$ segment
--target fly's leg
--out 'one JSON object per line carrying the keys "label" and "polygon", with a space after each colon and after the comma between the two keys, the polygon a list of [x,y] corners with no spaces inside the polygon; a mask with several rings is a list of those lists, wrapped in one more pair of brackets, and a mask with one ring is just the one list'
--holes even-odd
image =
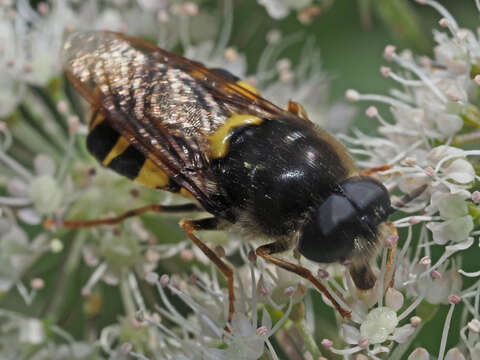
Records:
{"label": "fly's leg", "polygon": [[47,219],[44,223],[44,227],[49,228],[55,225],[62,227],[73,229],[95,227],[107,225],[116,225],[129,218],[143,214],[147,212],[170,213],[181,213],[199,211],[203,211],[201,208],[194,204],[175,205],[167,206],[152,204],[127,211],[117,216],[88,220],[64,220],[57,222],[53,219]]}
{"label": "fly's leg", "polygon": [[[393,287],[395,279],[394,277],[395,275],[394,268],[393,270],[394,262],[395,258],[396,240],[395,240],[390,248],[389,247],[388,253],[387,264],[386,262],[385,280],[384,289],[388,289],[389,287]],[[398,239],[398,234],[397,230],[391,221],[387,223],[387,225],[392,233],[389,235]],[[391,277],[390,281],[388,281],[389,277],[391,272]]]}
{"label": "fly's leg", "polygon": [[256,249],[256,254],[268,261],[286,270],[294,273],[304,278],[309,281],[322,293],[326,296],[342,317],[347,318],[351,316],[350,312],[342,308],[342,307],[333,297],[327,289],[311,272],[311,271],[301,266],[276,257],[271,255],[288,250],[288,248],[283,242],[275,242],[270,244],[262,245]]}
{"label": "fly's leg", "polygon": [[378,172],[386,171],[387,170],[391,169],[391,166],[389,165],[385,165],[377,167],[376,167],[363,170],[359,171],[359,176],[370,176]]}
{"label": "fly's leg", "polygon": [[205,218],[207,219],[191,220],[184,220],[180,221],[180,225],[186,234],[193,242],[216,266],[223,275],[227,278],[228,286],[229,310],[228,319],[229,324],[231,322],[233,314],[235,310],[234,305],[235,298],[234,285],[234,272],[224,261],[219,258],[217,254],[193,234],[197,231],[208,230],[214,230],[218,228],[218,218]]}

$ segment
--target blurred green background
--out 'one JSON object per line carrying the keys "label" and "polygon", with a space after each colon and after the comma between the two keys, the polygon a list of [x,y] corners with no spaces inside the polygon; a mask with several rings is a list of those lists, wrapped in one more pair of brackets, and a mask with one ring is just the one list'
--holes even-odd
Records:
{"label": "blurred green background", "polygon": [[[398,50],[408,48],[418,55],[432,55],[433,43],[432,28],[441,29],[437,22],[441,17],[433,8],[419,4],[412,0],[330,0],[310,25],[300,24],[295,13],[291,12],[287,18],[279,21],[269,20],[265,9],[252,0],[235,0],[234,29],[231,44],[238,46],[239,50],[247,54],[250,66],[254,66],[265,45],[264,34],[273,29],[278,29],[284,34],[304,32],[306,36],[314,36],[322,57],[323,69],[330,76],[330,100],[335,101],[343,98],[346,89],[354,88],[361,92],[385,93],[390,87],[395,86],[394,81],[382,77],[379,72],[379,67],[386,62],[381,55],[386,44],[394,44]],[[478,25],[479,14],[476,9],[474,0],[443,0],[438,1],[449,10],[461,27],[475,29]],[[287,49],[284,53],[285,57],[295,59],[299,52],[302,44],[298,44]],[[367,103],[360,105],[361,109],[367,107]]]}

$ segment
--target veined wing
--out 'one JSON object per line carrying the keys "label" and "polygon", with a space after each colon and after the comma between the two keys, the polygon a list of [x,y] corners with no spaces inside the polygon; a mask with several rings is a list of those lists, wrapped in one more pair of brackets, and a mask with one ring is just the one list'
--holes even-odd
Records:
{"label": "veined wing", "polygon": [[216,72],[208,69],[202,65],[161,49],[143,40],[112,32],[86,32],[72,34],[65,43],[62,56],[66,75],[80,93],[124,139],[169,177],[170,181],[187,190],[209,211],[218,207],[211,195],[217,191],[215,180],[208,167],[209,157],[208,138],[234,114],[250,114],[264,119],[293,118],[292,114],[279,108],[250,91]]}

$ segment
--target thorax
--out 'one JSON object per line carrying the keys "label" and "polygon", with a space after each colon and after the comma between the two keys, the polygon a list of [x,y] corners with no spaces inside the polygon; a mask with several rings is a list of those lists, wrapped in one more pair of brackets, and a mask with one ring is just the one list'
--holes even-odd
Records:
{"label": "thorax", "polygon": [[312,209],[326,198],[331,192],[336,183],[350,176],[354,171],[353,163],[344,147],[328,134],[313,127],[310,123],[275,120],[265,120],[259,124],[249,125],[236,129],[230,137],[228,150],[223,157],[212,160],[211,165],[216,176],[218,184],[234,214],[237,227],[244,225],[247,231],[261,232],[267,236],[286,236],[297,231]]}

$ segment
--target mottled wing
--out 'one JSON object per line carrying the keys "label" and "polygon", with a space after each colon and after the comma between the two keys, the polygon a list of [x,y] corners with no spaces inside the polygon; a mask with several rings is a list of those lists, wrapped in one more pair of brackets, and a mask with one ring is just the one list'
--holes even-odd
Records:
{"label": "mottled wing", "polygon": [[72,34],[65,43],[62,56],[66,75],[85,99],[104,116],[111,126],[139,151],[167,174],[173,182],[184,188],[194,196],[209,210],[216,207],[210,194],[215,193],[215,180],[208,168],[208,136],[215,132],[233,113],[247,113],[264,118],[274,118],[281,114],[288,116],[284,111],[217,73],[213,72],[198,64],[163,50],[142,40],[111,32],[85,32]]}
{"label": "mottled wing", "polygon": [[295,120],[299,119],[291,113],[282,109],[236,82],[223,75],[223,69],[209,69],[199,63],[167,51],[160,48],[151,43],[138,38],[119,33],[110,33],[128,42],[131,46],[148,55],[157,62],[161,63],[173,68],[179,69],[191,76],[221,104],[227,108],[233,113],[250,114],[261,118],[274,120],[280,118]]}

